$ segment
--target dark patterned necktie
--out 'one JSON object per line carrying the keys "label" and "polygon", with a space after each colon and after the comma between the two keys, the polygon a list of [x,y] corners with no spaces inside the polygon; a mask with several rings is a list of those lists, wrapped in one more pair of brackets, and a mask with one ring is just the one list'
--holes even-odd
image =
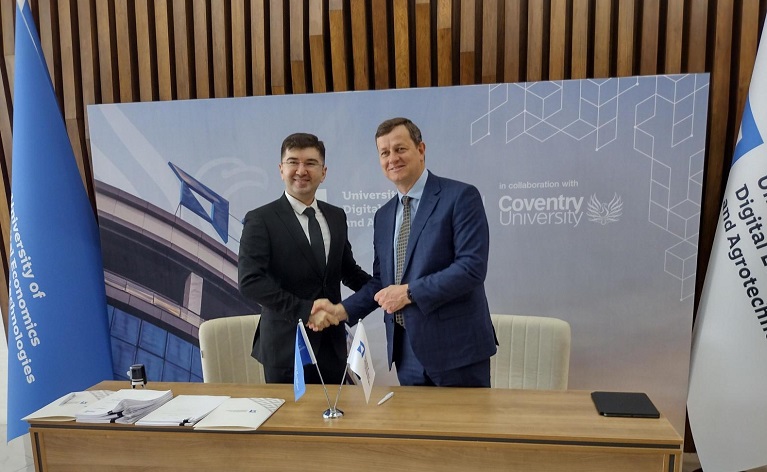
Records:
{"label": "dark patterned necktie", "polygon": [[311,207],[307,207],[304,211],[303,214],[308,217],[308,225],[311,247],[317,261],[322,272],[324,272],[326,266],[325,247],[320,226],[315,215],[315,209]]}
{"label": "dark patterned necktie", "polygon": [[[408,243],[411,221],[411,210],[410,203],[411,197],[407,196],[402,196],[403,212],[403,216],[402,221],[398,235],[396,246],[396,261],[395,284],[400,284],[402,279],[406,252]],[[405,323],[402,311],[401,310],[394,313],[395,318],[395,322],[404,327]]]}

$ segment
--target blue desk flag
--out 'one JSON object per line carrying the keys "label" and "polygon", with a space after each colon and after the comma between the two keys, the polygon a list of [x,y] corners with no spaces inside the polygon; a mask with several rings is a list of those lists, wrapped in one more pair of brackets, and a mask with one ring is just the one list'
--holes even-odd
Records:
{"label": "blue desk flag", "polygon": [[83,390],[101,381],[113,378],[104,278],[98,227],[78,169],[50,78],[29,4],[25,1],[17,3],[15,39],[15,77],[13,126],[13,155],[10,219],[8,337],[8,388],[7,441],[27,433],[29,425],[20,419],[69,392]]}
{"label": "blue desk flag", "polygon": [[304,394],[306,390],[303,367],[305,365],[316,364],[316,360],[303,324],[299,319],[296,334],[294,366],[294,389],[295,401],[298,401]]}

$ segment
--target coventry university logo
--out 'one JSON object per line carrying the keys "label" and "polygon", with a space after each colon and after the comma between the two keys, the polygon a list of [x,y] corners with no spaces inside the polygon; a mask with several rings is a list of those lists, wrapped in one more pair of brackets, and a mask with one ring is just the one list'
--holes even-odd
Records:
{"label": "coventry university logo", "polygon": [[602,202],[598,199],[596,194],[593,194],[588,201],[586,214],[589,220],[604,225],[618,221],[622,215],[622,199],[616,193],[608,203]]}

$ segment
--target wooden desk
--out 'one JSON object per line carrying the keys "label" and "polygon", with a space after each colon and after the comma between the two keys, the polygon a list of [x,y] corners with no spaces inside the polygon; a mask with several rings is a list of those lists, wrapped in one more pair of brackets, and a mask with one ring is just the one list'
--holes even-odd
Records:
{"label": "wooden desk", "polygon": [[[295,404],[291,385],[260,385],[173,383],[149,383],[150,389],[171,390],[176,394],[222,394],[238,397],[274,397],[287,399],[286,403],[256,432],[201,432],[181,427],[138,427],[134,425],[32,422],[30,430],[37,471],[82,470],[117,471],[121,470],[288,471],[483,471],[640,471],[679,472],[681,468],[682,440],[666,418],[654,419],[605,418],[596,413],[588,392],[410,387],[392,387],[395,396],[380,407],[375,404],[388,390],[375,388],[367,405],[360,387],[344,386],[339,406],[346,413],[342,419],[324,420],[321,415],[327,406],[320,386],[308,386],[306,395]],[[92,388],[115,390],[126,387],[127,382],[106,381]]]}

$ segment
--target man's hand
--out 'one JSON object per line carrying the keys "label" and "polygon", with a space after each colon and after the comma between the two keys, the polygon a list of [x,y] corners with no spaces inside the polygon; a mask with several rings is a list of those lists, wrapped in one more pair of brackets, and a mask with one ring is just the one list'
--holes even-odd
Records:
{"label": "man's hand", "polygon": [[327,299],[319,299],[314,302],[307,326],[314,331],[320,331],[331,325],[337,325],[348,318],[348,316],[344,308],[340,303],[334,305]]}
{"label": "man's hand", "polygon": [[400,310],[405,306],[411,303],[407,295],[408,285],[404,284],[405,285],[391,285],[381,290],[375,294],[374,299],[386,312],[393,313]]}

